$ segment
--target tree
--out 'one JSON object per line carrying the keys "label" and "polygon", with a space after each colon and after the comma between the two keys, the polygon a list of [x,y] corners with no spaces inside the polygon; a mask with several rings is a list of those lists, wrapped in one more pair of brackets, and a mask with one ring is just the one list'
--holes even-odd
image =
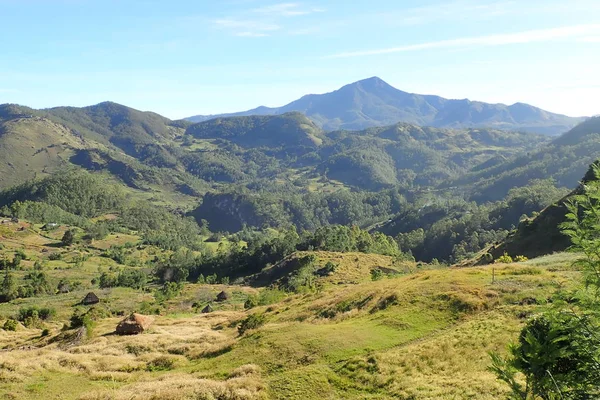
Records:
{"label": "tree", "polygon": [[[588,399],[600,397],[600,318],[599,306],[600,284],[600,183],[600,168],[593,164],[592,169],[597,179],[584,185],[584,194],[575,196],[567,205],[566,221],[561,225],[564,234],[569,236],[573,244],[572,248],[584,255],[575,263],[583,268],[585,288],[575,293],[562,294],[569,301],[559,298],[554,302],[555,308],[529,321],[521,333],[518,343],[509,347],[509,357],[504,359],[496,354],[492,354],[492,365],[490,369],[502,380],[509,384],[512,390],[512,397],[518,399]],[[525,387],[519,383],[517,377],[518,372],[525,376]]]}
{"label": "tree", "polygon": [[61,240],[62,245],[65,246],[69,246],[73,244],[75,240],[75,232],[71,229],[70,229],[66,231]]}
{"label": "tree", "polygon": [[18,291],[12,274],[9,269],[5,269],[4,279],[3,279],[1,288],[0,289],[0,302],[7,302],[15,299],[18,295]]}

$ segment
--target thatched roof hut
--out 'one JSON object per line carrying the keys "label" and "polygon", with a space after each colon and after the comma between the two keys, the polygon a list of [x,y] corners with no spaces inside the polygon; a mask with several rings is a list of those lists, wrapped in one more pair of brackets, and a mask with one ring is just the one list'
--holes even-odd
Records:
{"label": "thatched roof hut", "polygon": [[86,305],[90,305],[99,303],[100,299],[92,292],[89,292],[84,298],[81,302],[81,304]]}
{"label": "thatched roof hut", "polygon": [[218,302],[222,302],[227,300],[231,297],[230,296],[227,292],[223,291],[222,291],[217,295],[216,300]]}
{"label": "thatched roof hut", "polygon": [[205,306],[201,311],[201,313],[210,313],[214,311],[212,306],[209,304]]}
{"label": "thatched roof hut", "polygon": [[154,321],[152,317],[139,314],[135,313],[132,313],[118,324],[116,328],[116,333],[119,335],[131,335],[143,333],[147,329],[151,326]]}

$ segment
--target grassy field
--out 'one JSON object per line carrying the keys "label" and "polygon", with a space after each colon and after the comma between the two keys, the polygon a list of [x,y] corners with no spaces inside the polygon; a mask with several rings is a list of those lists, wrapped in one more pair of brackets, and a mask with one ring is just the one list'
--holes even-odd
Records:
{"label": "grassy field", "polygon": [[[268,289],[239,286],[188,284],[180,295],[160,305],[153,326],[142,335],[121,337],[113,333],[122,315],[154,303],[153,292],[124,288],[98,289],[91,282],[101,268],[109,268],[115,261],[94,255],[75,268],[66,255],[60,261],[51,261],[45,269],[52,279],[63,277],[81,280],[82,286],[69,293],[22,299],[0,305],[0,325],[24,306],[55,307],[56,317],[34,328],[19,326],[16,332],[0,330],[0,393],[7,399],[381,399],[497,399],[507,392],[488,370],[490,350],[503,352],[528,317],[543,309],[554,291],[574,286],[580,274],[570,267],[574,254],[559,254],[521,263],[469,268],[421,268],[395,265],[388,257],[359,254],[316,253],[319,264],[334,260],[339,266],[333,275],[323,278],[321,288],[315,292],[287,294]],[[87,335],[77,337],[77,331],[62,328],[89,289],[95,291],[102,300],[96,307],[109,311]],[[4,254],[23,247],[30,260],[24,262],[22,274],[56,242],[36,234],[5,229],[2,241]],[[367,271],[375,267],[397,268],[399,274],[372,282]],[[263,324],[240,335],[237,326],[251,314],[262,316]],[[250,295],[267,299],[263,305],[246,311],[243,304]],[[113,242],[124,243],[136,238],[121,235],[94,244],[100,250]],[[222,304],[212,300],[221,289],[233,294]],[[211,302],[216,310],[208,314],[199,314],[199,308]],[[492,267],[496,278],[492,284]]]}

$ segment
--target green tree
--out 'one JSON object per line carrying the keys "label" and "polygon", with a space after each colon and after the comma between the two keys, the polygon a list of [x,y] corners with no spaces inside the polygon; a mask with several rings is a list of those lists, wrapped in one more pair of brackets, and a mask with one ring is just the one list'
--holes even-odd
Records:
{"label": "green tree", "polygon": [[66,231],[61,240],[62,245],[65,246],[69,246],[73,244],[75,240],[75,232],[71,229],[70,229]]}
{"label": "green tree", "polygon": [[[597,179],[584,185],[584,193],[573,198],[567,205],[566,222],[562,223],[563,233],[571,238],[574,250],[583,253],[582,257],[576,262],[583,270],[585,287],[576,293],[567,294],[569,301],[555,301],[555,308],[529,321],[521,333],[518,342],[509,348],[509,356],[505,359],[493,353],[491,370],[502,380],[508,383],[512,390],[512,397],[518,399],[591,399],[600,397],[600,303],[600,180],[600,168],[593,164],[592,169]],[[520,384],[517,378],[519,373],[525,376],[525,385]]]}
{"label": "green tree", "polygon": [[13,300],[18,297],[18,292],[16,284],[12,275],[11,271],[5,268],[4,278],[2,282],[2,285],[0,289],[0,301],[7,302]]}

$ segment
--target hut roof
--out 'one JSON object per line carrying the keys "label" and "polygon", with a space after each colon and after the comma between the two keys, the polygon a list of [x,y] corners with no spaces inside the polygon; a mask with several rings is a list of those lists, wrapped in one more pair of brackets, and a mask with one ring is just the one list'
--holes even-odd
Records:
{"label": "hut roof", "polygon": [[217,301],[221,302],[229,299],[230,297],[230,296],[227,292],[223,291],[222,291],[217,295],[216,300]]}
{"label": "hut roof", "polygon": [[154,321],[152,317],[139,314],[133,313],[121,321],[119,323],[116,328],[116,333],[120,335],[130,335],[143,333]]}
{"label": "hut roof", "polygon": [[99,303],[100,299],[92,292],[89,292],[84,298],[81,303],[84,305],[88,305],[95,304]]}
{"label": "hut roof", "polygon": [[201,311],[201,313],[209,313],[213,312],[213,307],[209,304],[205,306]]}

